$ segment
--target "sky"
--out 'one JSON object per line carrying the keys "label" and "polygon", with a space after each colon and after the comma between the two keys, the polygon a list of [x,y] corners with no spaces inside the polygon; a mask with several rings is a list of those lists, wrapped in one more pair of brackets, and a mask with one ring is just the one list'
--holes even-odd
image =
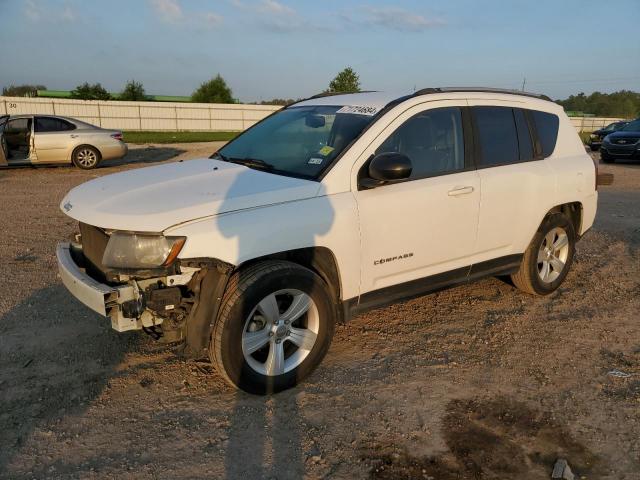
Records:
{"label": "sky", "polygon": [[346,66],[352,66],[360,76],[362,89],[411,93],[416,88],[440,86],[484,86],[520,89],[526,77],[525,89],[560,99],[580,92],[630,90],[640,91],[640,0],[619,0],[611,3],[587,0],[365,0],[361,1],[335,0],[308,1],[274,0],[0,0],[0,87],[10,84],[42,84],[54,90],[70,90],[84,82],[100,82],[108,91],[119,92],[129,78],[142,82],[148,94],[190,95],[199,84],[219,73],[229,84],[235,97],[245,102],[310,96],[326,89],[331,79]]}

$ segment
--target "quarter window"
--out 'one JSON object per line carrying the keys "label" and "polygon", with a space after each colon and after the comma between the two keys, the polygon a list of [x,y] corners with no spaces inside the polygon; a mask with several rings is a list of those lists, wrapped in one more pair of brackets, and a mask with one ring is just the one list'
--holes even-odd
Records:
{"label": "quarter window", "polygon": [[520,159],[518,144],[518,136],[512,108],[504,107],[481,106],[473,108],[475,120],[477,138],[479,142],[480,154],[479,162],[481,166],[496,166],[517,163]]}
{"label": "quarter window", "polygon": [[554,151],[558,135],[559,121],[558,116],[546,112],[536,111],[531,111],[534,121],[538,137],[541,144],[543,156],[546,157],[550,156]]}
{"label": "quarter window", "polygon": [[397,152],[406,155],[412,162],[412,170],[411,179],[427,177],[457,171],[464,169],[464,138],[463,134],[461,110],[455,107],[431,109],[412,117],[403,124],[378,147],[376,154],[392,152]]}
{"label": "quarter window", "polygon": [[74,130],[76,127],[71,123],[61,119],[50,117],[36,117],[35,122],[35,126],[34,128],[35,132],[54,132]]}

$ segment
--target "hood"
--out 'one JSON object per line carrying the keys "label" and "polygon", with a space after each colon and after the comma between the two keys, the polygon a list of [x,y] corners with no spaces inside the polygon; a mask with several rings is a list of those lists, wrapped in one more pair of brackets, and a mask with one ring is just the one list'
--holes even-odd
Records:
{"label": "hood", "polygon": [[304,199],[316,196],[321,186],[317,182],[278,175],[251,169],[241,165],[210,159],[198,159],[137,169],[105,176],[82,184],[70,191],[62,201],[60,207],[65,214],[81,222],[108,229],[126,230],[146,232],[160,232],[179,223],[238,210]]}
{"label": "hood", "polygon": [[607,136],[610,140],[617,139],[625,138],[626,139],[636,139],[636,140],[640,138],[640,131],[618,131],[613,133],[612,133]]}

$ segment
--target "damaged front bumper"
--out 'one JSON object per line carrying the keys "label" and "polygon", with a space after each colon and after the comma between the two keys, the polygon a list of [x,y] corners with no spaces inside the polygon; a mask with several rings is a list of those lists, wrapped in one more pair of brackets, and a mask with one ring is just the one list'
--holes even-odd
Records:
{"label": "damaged front bumper", "polygon": [[[160,315],[146,307],[147,299],[144,292],[151,286],[160,284],[174,288],[187,284],[198,269],[192,268],[180,274],[142,280],[131,280],[126,283],[118,285],[109,285],[99,282],[87,274],[82,265],[83,254],[81,245],[66,242],[58,244],[56,252],[59,274],[63,283],[72,295],[92,310],[105,317],[110,317],[113,329],[120,332],[154,327],[162,323],[164,316]],[[176,307],[175,303],[165,303],[160,306],[164,311],[172,310]]]}

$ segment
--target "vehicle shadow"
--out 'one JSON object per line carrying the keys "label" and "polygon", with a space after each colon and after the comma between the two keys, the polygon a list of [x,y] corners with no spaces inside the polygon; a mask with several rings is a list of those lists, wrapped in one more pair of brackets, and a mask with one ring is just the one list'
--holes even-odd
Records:
{"label": "vehicle shadow", "polygon": [[138,337],[131,335],[118,335],[111,330],[110,323],[96,315],[71,297],[61,284],[58,284],[36,291],[0,318],[0,355],[2,366],[0,370],[0,465],[0,478],[18,476],[10,473],[15,468],[21,470],[20,465],[10,466],[13,458],[36,429],[55,423],[66,416],[83,412],[91,401],[97,397],[115,372],[127,351],[134,348]]}
{"label": "vehicle shadow", "polygon": [[126,156],[119,159],[105,160],[100,163],[99,168],[115,167],[133,164],[147,164],[163,162],[171,159],[186,152],[186,150],[173,147],[159,147],[146,145],[148,146],[131,146]]}

